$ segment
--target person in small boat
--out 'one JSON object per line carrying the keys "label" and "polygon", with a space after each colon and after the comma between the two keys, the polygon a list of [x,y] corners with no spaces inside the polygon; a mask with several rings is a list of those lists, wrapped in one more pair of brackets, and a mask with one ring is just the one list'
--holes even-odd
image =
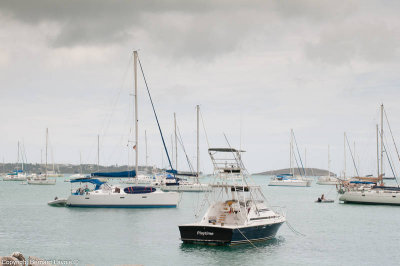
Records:
{"label": "person in small boat", "polygon": [[321,200],[325,200],[325,197],[323,193],[321,196]]}

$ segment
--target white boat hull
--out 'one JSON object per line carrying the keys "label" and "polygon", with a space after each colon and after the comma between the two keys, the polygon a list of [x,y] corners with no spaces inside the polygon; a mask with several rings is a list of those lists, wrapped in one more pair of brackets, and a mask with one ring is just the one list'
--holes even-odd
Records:
{"label": "white boat hull", "polygon": [[177,207],[179,200],[179,193],[173,192],[155,192],[151,193],[129,194],[120,193],[122,194],[114,193],[107,194],[105,193],[93,194],[75,195],[71,195],[68,197],[66,205],[69,207],[86,207],[109,208],[173,208]]}
{"label": "white boat hull", "polygon": [[335,185],[339,184],[339,180],[337,178],[329,176],[324,176],[320,177],[317,181],[316,184],[321,185]]}
{"label": "white boat hull", "polygon": [[27,177],[25,176],[17,176],[19,177],[13,176],[4,176],[3,179],[3,181],[26,181],[27,179]]}
{"label": "white boat hull", "polygon": [[54,185],[56,184],[56,180],[54,179],[41,179],[37,180],[29,180],[27,181],[29,185]]}
{"label": "white boat hull", "polygon": [[321,185],[336,185],[340,183],[337,181],[319,181],[319,179],[316,183],[316,184]]}
{"label": "white boat hull", "polygon": [[271,180],[268,185],[271,186],[282,186],[299,187],[310,187],[312,182],[313,181],[307,180]]}
{"label": "white boat hull", "polygon": [[392,191],[372,190],[370,191],[345,191],[345,193],[340,196],[339,200],[348,203],[372,204],[383,204],[400,205],[400,191]]}
{"label": "white boat hull", "polygon": [[204,192],[211,191],[211,188],[206,184],[189,184],[187,185],[168,186],[161,186],[161,188],[163,191],[167,191],[186,192]]}

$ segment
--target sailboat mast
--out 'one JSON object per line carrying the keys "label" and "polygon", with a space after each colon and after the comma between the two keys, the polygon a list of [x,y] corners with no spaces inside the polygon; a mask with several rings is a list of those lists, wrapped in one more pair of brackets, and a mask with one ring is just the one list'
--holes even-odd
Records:
{"label": "sailboat mast", "polygon": [[346,178],[346,132],[344,132],[344,173],[343,171],[344,175],[344,178]]}
{"label": "sailboat mast", "polygon": [[18,172],[19,163],[20,149],[20,145],[18,140],[18,147],[17,152],[18,150],[17,155],[17,174]]}
{"label": "sailboat mast", "polygon": [[196,105],[197,113],[197,172],[196,174],[198,180],[199,177],[200,160],[199,158],[200,154],[199,147],[199,105]]}
{"label": "sailboat mast", "polygon": [[292,165],[293,153],[293,131],[291,128],[290,143],[290,175],[291,173],[294,177],[294,173]]}
{"label": "sailboat mast", "polygon": [[134,51],[134,90],[135,88],[134,96],[135,116],[135,170],[137,176],[138,174],[138,108],[137,89],[137,66],[138,56],[137,51]]}
{"label": "sailboat mast", "polygon": [[178,148],[177,141],[178,143],[177,136],[177,129],[176,118],[176,114],[174,111],[174,126],[175,142],[175,170],[179,169],[178,168],[178,161],[177,146]]}
{"label": "sailboat mast", "polygon": [[81,157],[82,159],[81,155],[81,151],[80,153],[80,174],[82,175],[83,170],[82,169],[82,162]]}
{"label": "sailboat mast", "polygon": [[377,123],[376,128],[376,136],[377,152],[377,176],[378,178],[380,174],[379,157],[379,127]]}
{"label": "sailboat mast", "polygon": [[45,160],[45,175],[47,178],[47,165],[48,149],[48,128],[46,128],[46,145]]}
{"label": "sailboat mast", "polygon": [[97,171],[99,171],[99,155],[100,157],[99,153],[100,155],[99,148],[99,136],[98,134],[97,143],[97,149],[98,147],[97,152]]}
{"label": "sailboat mast", "polygon": [[330,145],[328,145],[328,175],[330,179]]}
{"label": "sailboat mast", "polygon": [[354,140],[353,144],[353,148],[354,158],[354,163],[355,165],[353,173],[355,177],[356,175],[356,145]]}
{"label": "sailboat mast", "polygon": [[305,161],[304,168],[304,172],[305,178],[307,176],[307,172],[306,174],[307,168],[307,150],[305,147]]}
{"label": "sailboat mast", "polygon": [[145,129],[145,145],[146,159],[145,157],[146,161],[144,162],[146,162],[146,166],[148,166],[148,157],[147,142],[147,133]]}
{"label": "sailboat mast", "polygon": [[384,134],[383,129],[383,104],[381,104],[381,145],[380,149],[381,147],[380,161],[381,165],[380,166],[381,173],[379,174],[383,175],[383,132]]}

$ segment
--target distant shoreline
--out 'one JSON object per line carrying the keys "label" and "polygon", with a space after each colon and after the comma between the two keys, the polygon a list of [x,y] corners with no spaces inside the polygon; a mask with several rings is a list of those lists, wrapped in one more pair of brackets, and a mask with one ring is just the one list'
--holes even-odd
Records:
{"label": "distant shoreline", "polygon": [[[327,176],[329,175],[329,171],[327,170],[315,168],[304,168],[305,172],[307,176]],[[288,168],[284,168],[286,169],[281,169],[266,171],[258,173],[254,173],[251,175],[275,175],[286,174],[290,173],[290,169]],[[303,174],[303,171],[300,172],[298,168],[295,168],[294,171],[294,175],[299,175]],[[332,172],[330,172],[331,177],[332,176],[336,176],[336,174]]]}

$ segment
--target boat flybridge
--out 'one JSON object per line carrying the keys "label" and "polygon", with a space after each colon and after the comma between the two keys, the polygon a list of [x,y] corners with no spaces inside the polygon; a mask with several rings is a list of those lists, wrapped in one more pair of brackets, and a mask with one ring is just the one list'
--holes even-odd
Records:
{"label": "boat flybridge", "polygon": [[204,202],[202,206],[209,205],[202,219],[198,222],[179,226],[181,240],[185,243],[189,243],[213,245],[232,245],[267,240],[273,238],[276,234],[279,228],[285,221],[285,217],[268,207],[260,186],[251,183],[250,177],[243,164],[241,158],[242,151],[231,148],[211,148],[208,151],[214,166],[214,182],[210,185],[211,191],[205,195]]}

